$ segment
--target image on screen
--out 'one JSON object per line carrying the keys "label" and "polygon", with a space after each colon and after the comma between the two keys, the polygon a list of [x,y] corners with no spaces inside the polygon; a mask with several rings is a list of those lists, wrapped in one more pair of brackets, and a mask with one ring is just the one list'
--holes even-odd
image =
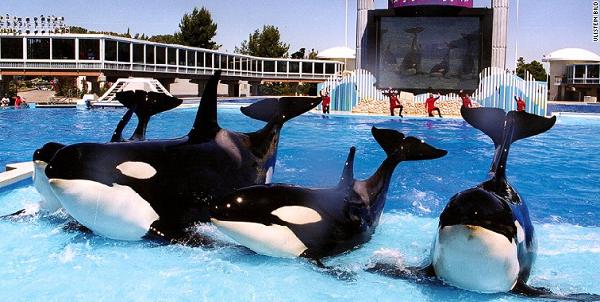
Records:
{"label": "image on screen", "polygon": [[380,25],[378,74],[378,86],[406,89],[437,89],[456,90],[460,89],[471,90],[477,89],[478,81],[481,41],[480,22],[479,17],[382,17]]}

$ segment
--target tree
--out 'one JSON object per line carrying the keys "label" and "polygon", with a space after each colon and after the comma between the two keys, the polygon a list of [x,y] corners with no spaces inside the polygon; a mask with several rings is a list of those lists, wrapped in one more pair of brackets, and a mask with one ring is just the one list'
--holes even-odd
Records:
{"label": "tree", "polygon": [[148,38],[148,41],[160,43],[171,44],[181,44],[180,38],[178,33],[174,33],[176,34],[155,35]]}
{"label": "tree", "polygon": [[517,67],[515,71],[518,76],[524,79],[526,70],[538,81],[547,81],[547,74],[542,64],[535,60],[530,63],[525,63],[523,56],[518,58],[517,63]]}
{"label": "tree", "polygon": [[185,13],[179,24],[180,32],[179,34],[181,43],[184,45],[209,49],[218,49],[221,45],[217,44],[212,40],[216,34],[217,28],[217,24],[213,22],[210,12],[206,8],[202,7],[199,11],[197,7],[189,14]]}
{"label": "tree", "polygon": [[289,45],[280,41],[280,33],[277,27],[270,25],[264,25],[262,31],[256,30],[251,35],[250,33],[248,40],[244,40],[239,47],[235,47],[235,52],[238,53],[255,56],[277,58],[286,57],[289,49]]}

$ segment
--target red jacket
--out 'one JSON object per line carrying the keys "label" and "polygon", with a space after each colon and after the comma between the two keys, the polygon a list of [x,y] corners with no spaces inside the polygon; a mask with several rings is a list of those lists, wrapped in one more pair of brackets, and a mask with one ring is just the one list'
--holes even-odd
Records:
{"label": "red jacket", "polygon": [[324,106],[325,107],[330,105],[331,100],[330,96],[326,95],[327,96],[323,96],[322,101],[322,106]]}
{"label": "red jacket", "polygon": [[516,101],[517,103],[517,111],[525,111],[526,105],[525,103],[521,97],[517,97]]}
{"label": "red jacket", "polygon": [[434,110],[435,106],[435,102],[438,98],[439,100],[439,96],[437,97],[429,97],[425,102],[427,109],[428,113]]}
{"label": "red jacket", "polygon": [[463,106],[467,108],[473,107],[472,106],[471,101],[468,96],[464,95],[465,96],[460,96],[461,100],[462,98]]}
{"label": "red jacket", "polygon": [[389,98],[389,104],[390,108],[396,108],[401,105],[399,99],[398,100],[397,96],[392,94]]}

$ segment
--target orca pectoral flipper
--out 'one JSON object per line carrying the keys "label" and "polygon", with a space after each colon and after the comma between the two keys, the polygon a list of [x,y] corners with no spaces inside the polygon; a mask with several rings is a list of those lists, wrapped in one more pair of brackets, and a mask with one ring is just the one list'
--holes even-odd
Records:
{"label": "orca pectoral flipper", "polygon": [[540,287],[533,287],[526,284],[522,281],[518,279],[517,283],[511,291],[513,293],[524,296],[537,298],[557,300],[566,301],[580,301],[584,302],[591,301],[600,301],[600,295],[595,294],[583,293],[579,293],[562,295],[553,293],[552,291],[546,288]]}
{"label": "orca pectoral flipper", "polygon": [[193,247],[204,246],[217,246],[219,242],[207,236],[198,233],[186,227],[159,219],[153,222],[150,227],[147,234],[143,238],[149,240],[161,243],[174,244],[180,244]]}
{"label": "orca pectoral flipper", "polygon": [[384,262],[377,262],[373,265],[369,266],[366,270],[368,272],[377,274],[396,279],[410,280],[412,281],[421,282],[435,283],[439,281],[435,278],[435,273],[432,265],[421,267],[406,267],[395,264]]}
{"label": "orca pectoral flipper", "polygon": [[341,267],[331,266],[327,266],[322,263],[319,259],[311,259],[310,261],[315,264],[320,271],[325,273],[337,279],[345,281],[356,281],[356,273],[350,270]]}
{"label": "orca pectoral flipper", "polygon": [[130,108],[121,119],[117,125],[117,126],[111,138],[110,142],[123,142],[124,140],[123,136],[122,135],[123,130],[130,120],[134,112],[135,108]]}
{"label": "orca pectoral flipper", "polygon": [[346,161],[345,162],[344,168],[342,174],[342,175],[338,184],[338,187],[345,187],[350,186],[354,183],[353,166],[356,148],[354,146],[352,147],[351,147]]}

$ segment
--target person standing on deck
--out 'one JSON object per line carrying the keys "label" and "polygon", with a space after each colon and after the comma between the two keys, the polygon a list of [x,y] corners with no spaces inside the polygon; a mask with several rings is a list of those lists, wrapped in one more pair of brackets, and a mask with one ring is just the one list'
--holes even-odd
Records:
{"label": "person standing on deck", "polygon": [[466,108],[472,108],[472,104],[470,99],[468,95],[462,90],[460,90],[459,95],[462,101],[462,106]]}
{"label": "person standing on deck", "polygon": [[330,105],[331,99],[327,90],[325,90],[324,94],[323,91],[321,92],[322,104],[322,110],[323,114],[329,114],[330,112]]}
{"label": "person standing on deck", "polygon": [[515,98],[517,105],[517,111],[525,111],[526,107],[526,105],[523,99],[519,96],[515,96],[514,98]]}
{"label": "person standing on deck", "polygon": [[389,98],[389,102],[390,114],[392,116],[394,116],[394,110],[395,108],[399,108],[399,115],[402,119],[403,117],[402,113],[403,109],[403,106],[399,100],[397,96],[395,91],[394,91],[390,88],[388,93],[387,94]]}
{"label": "person standing on deck", "polygon": [[442,117],[441,113],[439,109],[439,108],[435,106],[435,102],[440,98],[439,93],[437,97],[434,97],[432,93],[430,93],[429,96],[425,102],[425,106],[427,110],[429,118],[430,117],[434,117],[433,112],[437,110],[438,115],[441,119]]}

